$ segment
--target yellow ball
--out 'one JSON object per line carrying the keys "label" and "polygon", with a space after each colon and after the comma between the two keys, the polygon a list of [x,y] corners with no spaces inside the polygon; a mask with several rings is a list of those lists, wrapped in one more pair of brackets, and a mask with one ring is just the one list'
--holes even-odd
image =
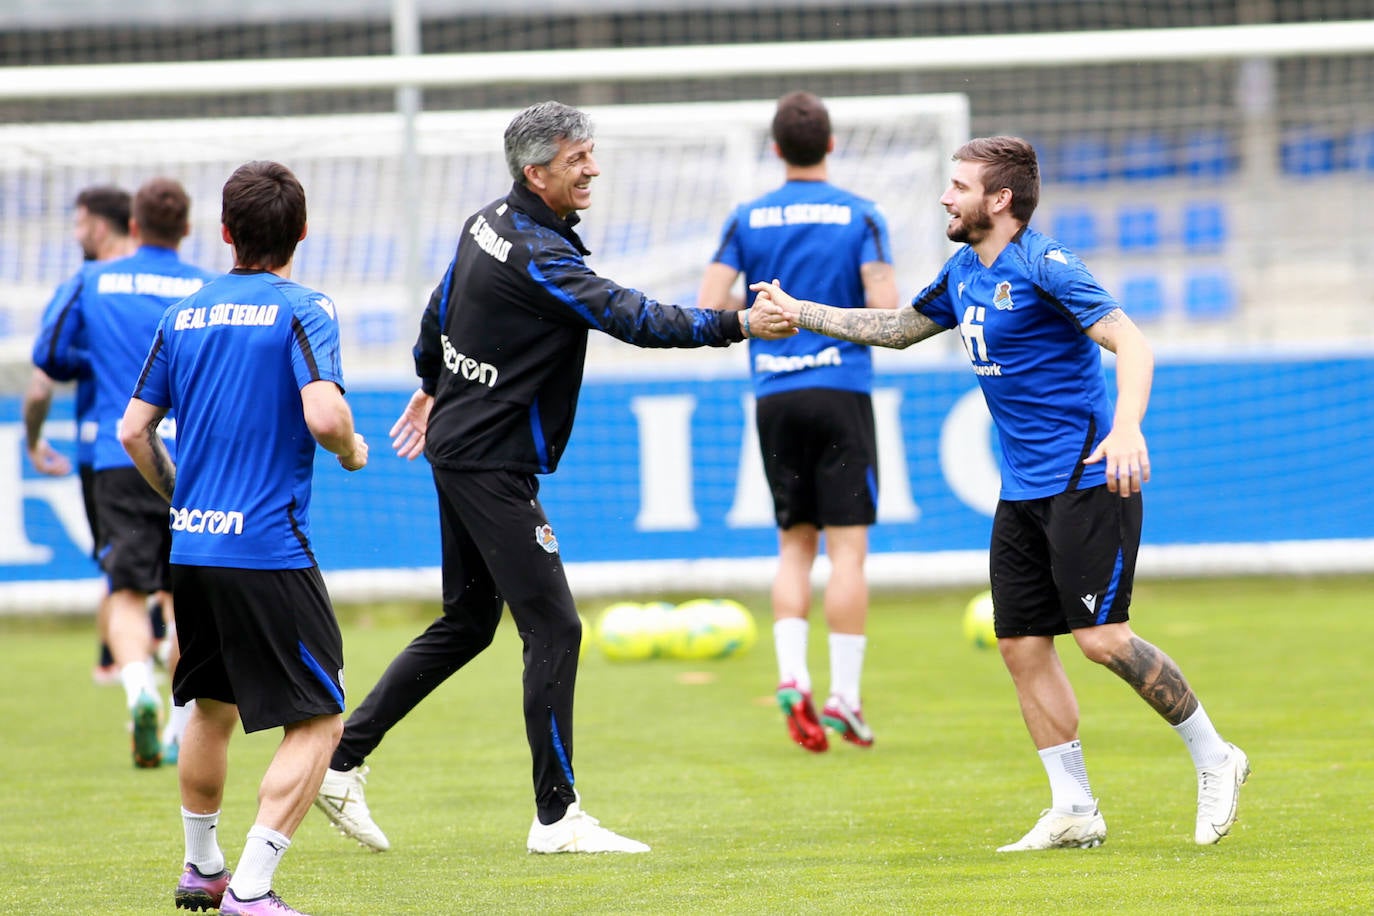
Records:
{"label": "yellow ball", "polygon": [[671,614],[671,622],[665,649],[670,657],[693,660],[722,658],[747,651],[756,640],[757,632],[752,615],[740,603],[725,599],[695,599],[680,604]]}
{"label": "yellow ball", "polygon": [[978,648],[989,648],[995,646],[997,642],[994,627],[994,611],[991,591],[985,591],[972,598],[965,609],[963,620],[963,634],[967,642]]}
{"label": "yellow ball", "polygon": [[597,642],[606,658],[615,661],[636,661],[650,659],[656,654],[658,635],[649,628],[649,615],[644,612],[642,604],[630,602],[621,602],[609,606],[602,613],[597,624]]}

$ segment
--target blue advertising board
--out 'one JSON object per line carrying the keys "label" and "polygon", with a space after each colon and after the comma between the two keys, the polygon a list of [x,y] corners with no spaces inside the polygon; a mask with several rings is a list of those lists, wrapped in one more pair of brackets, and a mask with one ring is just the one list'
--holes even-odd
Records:
{"label": "blue advertising board", "polygon": [[[1146,490],[1146,545],[1256,544],[1279,541],[1374,538],[1374,491],[1366,472],[1374,442],[1374,356],[1335,356],[1160,362],[1145,427],[1154,474]],[[559,472],[542,480],[541,496],[567,563],[771,557],[777,544],[752,421],[752,400],[746,379],[621,375],[587,378],[570,447]],[[951,361],[937,366],[880,374],[875,399],[880,445],[880,508],[870,541],[872,554],[985,550],[997,488],[995,435],[968,365]],[[358,426],[371,443],[371,464],[362,472],[348,475],[321,451],[311,518],[316,552],[325,571],[437,567],[439,551],[434,493],[425,460],[406,462],[390,452],[388,431],[411,392],[400,384],[349,391]],[[46,478],[35,473],[24,456],[18,398],[0,400],[0,585],[96,577],[76,477]],[[70,399],[58,399],[47,429],[56,446],[71,447]]]}

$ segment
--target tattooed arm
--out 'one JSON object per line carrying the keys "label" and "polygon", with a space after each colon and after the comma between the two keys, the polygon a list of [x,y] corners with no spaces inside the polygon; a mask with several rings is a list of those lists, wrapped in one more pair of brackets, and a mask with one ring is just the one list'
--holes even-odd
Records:
{"label": "tattooed arm", "polygon": [[793,326],[807,329],[832,337],[857,343],[901,349],[932,336],[946,329],[913,308],[881,309],[845,309],[793,298],[776,283],[760,283],[751,284],[750,289],[758,293],[754,308],[762,308],[767,313],[781,315]]}
{"label": "tattooed arm", "polygon": [[1150,479],[1150,465],[1141,423],[1145,414],[1152,383],[1153,354],[1143,334],[1127,315],[1118,308],[1113,310],[1086,329],[1085,333],[1100,345],[1116,354],[1117,397],[1112,429],[1083,463],[1092,464],[1105,459],[1108,489],[1124,497],[1140,491],[1142,484]]}
{"label": "tattooed arm", "polygon": [[141,474],[151,487],[170,503],[175,486],[176,474],[175,465],[157,432],[158,425],[168,410],[132,397],[118,429],[120,441],[133,460]]}

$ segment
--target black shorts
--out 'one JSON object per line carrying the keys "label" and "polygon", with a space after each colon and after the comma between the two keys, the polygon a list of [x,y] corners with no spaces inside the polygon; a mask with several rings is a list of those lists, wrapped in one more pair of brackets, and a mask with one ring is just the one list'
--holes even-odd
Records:
{"label": "black shorts", "polygon": [[173,695],[178,706],[200,697],[237,705],[245,732],[253,732],[344,711],[342,636],[319,568],[265,570],[179,565],[172,566],[174,608],[181,655],[174,674]]}
{"label": "black shorts", "polygon": [[93,479],[98,535],[97,560],[108,578],[111,591],[127,589],[149,593],[170,588],[169,560],[171,541],[168,504],[144,479],[135,467],[96,470]]}
{"label": "black shorts", "polygon": [[813,388],[768,395],[756,401],[756,420],[764,468],[774,503],[776,524],[781,530],[805,523],[822,528],[829,526],[871,525],[875,522],[878,493],[876,434],[871,398],[866,394],[842,390]]}
{"label": "black shorts", "polygon": [[998,502],[994,517],[989,561],[997,637],[1061,635],[1075,629],[1128,620],[1142,521],[1142,499],[1139,493],[1124,499],[1103,485],[1032,500]]}

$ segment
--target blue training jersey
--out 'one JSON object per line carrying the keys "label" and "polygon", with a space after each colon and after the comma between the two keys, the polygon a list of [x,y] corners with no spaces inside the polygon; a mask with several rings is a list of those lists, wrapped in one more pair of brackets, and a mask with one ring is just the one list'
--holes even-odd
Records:
{"label": "blue training jersey", "polygon": [[[84,332],[72,341],[73,351],[69,360],[57,365],[52,349],[57,343],[56,335],[41,336],[36,343],[33,357],[35,364],[41,367],[40,360],[59,372],[58,381],[75,381],[74,416],[76,431],[76,462],[78,466],[90,466],[94,460],[97,425],[92,416],[95,400],[95,385],[91,375]],[[39,326],[44,329],[53,327],[57,317],[79,297],[85,284],[87,264],[57,288],[42,313]]]}
{"label": "blue training jersey", "polygon": [[159,321],[168,307],[202,287],[214,274],[182,261],[173,249],[144,245],[129,257],[84,266],[80,292],[43,327],[34,348],[35,363],[54,378],[74,378],[82,364],[88,365],[95,389],[91,417],[96,425],[93,460],[94,470],[133,466],[118,437],[118,427]]}
{"label": "blue training jersey", "polygon": [[[742,272],[746,284],[778,278],[792,296],[848,308],[863,308],[866,300],[859,267],[866,262],[891,262],[887,223],[877,205],[824,181],[792,181],[764,196],[737,207],[726,222],[714,260]],[[867,346],[833,339],[805,329],[792,336],[772,341],[749,339],[751,373],[757,397],[804,388],[818,387],[869,393],[873,375],[871,353]]]}
{"label": "blue training jersey", "polygon": [[178,451],[175,488],[171,505],[172,563],[254,569],[300,569],[316,565],[310,545],[309,513],[316,442],[306,424],[300,390],[312,381],[327,380],[343,388],[338,325],[333,302],[321,293],[269,272],[234,270],[165,313],[133,396],[157,406],[172,408],[178,415]]}
{"label": "blue training jersey", "polygon": [[964,246],[948,260],[934,282],[912,300],[913,307],[945,328],[958,328],[997,428],[1001,449],[1002,500],[1032,499],[1105,484],[1105,462],[1085,466],[1082,462],[1111,429],[1113,410],[1102,367],[1099,345],[1083,332],[1118,306],[1074,254],[1050,238],[1027,226],[1009,243],[990,267],[984,267],[972,247]]}

